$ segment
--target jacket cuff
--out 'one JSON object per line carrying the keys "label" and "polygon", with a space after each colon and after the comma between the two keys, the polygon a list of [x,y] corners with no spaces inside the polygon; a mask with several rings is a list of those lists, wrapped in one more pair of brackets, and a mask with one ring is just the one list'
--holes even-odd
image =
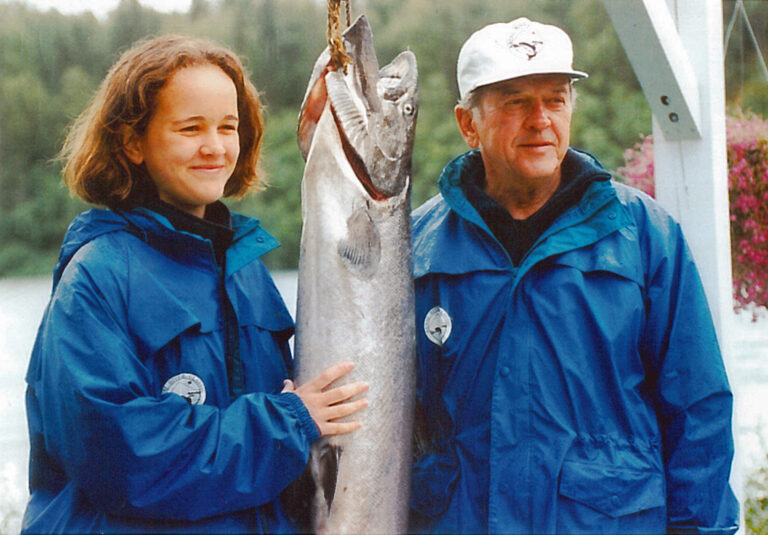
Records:
{"label": "jacket cuff", "polygon": [[295,416],[297,420],[298,426],[302,431],[306,437],[309,444],[311,444],[318,440],[321,436],[319,428],[299,396],[290,392],[282,394],[288,403],[288,407]]}
{"label": "jacket cuff", "polygon": [[697,526],[675,525],[671,524],[667,526],[667,535],[730,535],[735,534],[738,530],[738,525],[735,525],[723,527],[705,527]]}

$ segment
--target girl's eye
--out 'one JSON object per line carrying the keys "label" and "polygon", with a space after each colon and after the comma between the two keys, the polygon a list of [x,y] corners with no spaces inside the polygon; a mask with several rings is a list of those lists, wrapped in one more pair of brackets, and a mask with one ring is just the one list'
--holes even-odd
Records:
{"label": "girl's eye", "polygon": [[198,129],[197,125],[190,125],[188,126],[182,127],[181,130],[183,132],[194,132]]}

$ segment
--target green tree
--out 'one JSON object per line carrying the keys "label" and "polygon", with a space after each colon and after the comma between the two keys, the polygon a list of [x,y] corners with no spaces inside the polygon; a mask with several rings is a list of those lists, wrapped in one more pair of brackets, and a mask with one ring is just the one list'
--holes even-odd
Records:
{"label": "green tree", "polygon": [[[142,7],[138,0],[122,0],[103,22],[89,14],[70,16],[51,11],[42,12],[19,3],[0,3],[0,159],[0,185],[4,192],[0,205],[8,222],[0,223],[0,276],[38,265],[31,259],[49,246],[54,252],[74,210],[82,206],[69,198],[60,185],[59,164],[52,164],[71,120],[81,111],[111,64],[131,43],[146,36],[172,32],[207,37],[232,47],[241,55],[267,107],[265,166],[271,181],[270,188],[235,205],[261,218],[266,228],[277,235],[285,246],[268,257],[273,267],[290,267],[296,264],[300,219],[298,183],[304,167],[295,144],[296,119],[314,62],[326,44],[326,4],[315,0],[194,0],[187,14],[164,14]],[[352,17],[365,12],[372,26],[377,54],[383,66],[403,49],[412,49],[419,62],[420,106],[413,166],[413,202],[416,206],[436,192],[436,180],[443,166],[466,148],[455,124],[453,109],[458,97],[454,72],[459,48],[471,32],[490,22],[500,22],[523,16],[561,26],[573,36],[577,67],[591,75],[577,84],[579,98],[572,128],[572,144],[594,153],[609,169],[622,165],[622,151],[650,129],[650,111],[600,0],[486,0],[482,2],[446,2],[442,0],[355,0]],[[728,57],[728,103],[741,102],[746,109],[768,107],[768,98],[757,64],[757,53],[746,40],[742,26],[735,25]],[[768,43],[768,1],[744,1],[760,43]],[[37,217],[52,227],[41,234],[24,234],[23,223],[34,224]],[[724,0],[725,21],[729,20],[735,0]],[[52,204],[68,208],[64,211],[52,210]],[[9,254],[13,248],[31,253]]]}
{"label": "green tree", "polygon": [[301,214],[300,185],[303,172],[303,161],[297,147],[296,136],[296,114],[294,110],[286,109],[276,113],[268,113],[265,122],[265,142],[263,150],[263,168],[268,186],[264,191],[246,196],[243,200],[230,204],[237,210],[260,219],[264,227],[280,241],[282,246],[265,257],[265,261],[270,268],[293,269],[297,268],[301,227]]}
{"label": "green tree", "polygon": [[156,11],[142,7],[138,0],[121,0],[114,11],[110,13],[107,22],[107,32],[109,47],[115,53],[121,52],[138,40],[161,33],[161,20]]}
{"label": "green tree", "polygon": [[[764,61],[768,61],[768,3],[764,0],[745,0],[743,4],[750,24],[757,40],[758,48],[754,44],[745,21],[739,11],[733,22],[732,29],[725,53],[726,74],[726,93],[730,108],[734,109],[738,108],[747,111],[753,111],[764,117],[768,116],[768,80],[760,61],[760,53]],[[724,23],[726,30],[731,21],[736,4],[736,0],[724,0],[723,5]]]}

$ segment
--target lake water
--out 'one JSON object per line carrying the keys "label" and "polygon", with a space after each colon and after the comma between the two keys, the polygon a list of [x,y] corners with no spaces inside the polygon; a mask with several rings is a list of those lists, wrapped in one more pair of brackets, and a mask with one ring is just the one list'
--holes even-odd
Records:
{"label": "lake water", "polygon": [[[46,278],[0,279],[0,533],[17,533],[19,529],[19,513],[23,510],[27,495],[28,442],[24,409],[24,375],[37,328],[50,293],[50,279]],[[742,472],[748,473],[765,454],[768,448],[768,314],[763,310],[757,322],[753,322],[750,314],[736,315],[732,324],[734,345],[728,366],[730,379],[736,395],[737,442]],[[296,298],[296,272],[276,272],[274,278],[292,314],[294,313]]]}

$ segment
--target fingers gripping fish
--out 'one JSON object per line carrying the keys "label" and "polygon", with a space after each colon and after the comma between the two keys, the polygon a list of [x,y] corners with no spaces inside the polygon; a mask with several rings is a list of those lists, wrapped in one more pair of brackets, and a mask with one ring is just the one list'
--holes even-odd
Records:
{"label": "fingers gripping fish", "polygon": [[357,364],[349,379],[369,382],[369,405],[360,418],[364,427],[349,436],[325,437],[313,446],[310,465],[316,487],[313,503],[313,529],[319,533],[404,533],[407,522],[414,390],[415,356],[410,214],[410,172],[417,108],[417,72],[415,56],[406,50],[379,71],[368,20],[361,16],[343,35],[346,52],[352,59],[346,74],[328,68],[329,50],[321,55],[314,68],[299,118],[298,142],[306,163],[302,184],[302,209],[303,225],[299,268],[296,349],[298,383],[312,378],[332,364],[348,360]]}

